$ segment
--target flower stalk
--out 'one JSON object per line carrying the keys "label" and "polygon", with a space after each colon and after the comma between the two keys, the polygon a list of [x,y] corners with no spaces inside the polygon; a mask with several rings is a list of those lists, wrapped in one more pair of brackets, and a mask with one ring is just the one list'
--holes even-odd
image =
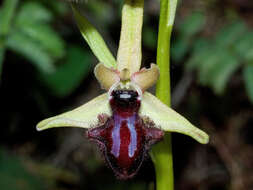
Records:
{"label": "flower stalk", "polygon": [[[160,69],[160,77],[157,83],[156,90],[156,96],[165,104],[170,107],[171,106],[170,79],[170,43],[172,30],[174,22],[175,14],[176,12],[177,0],[160,0],[160,8],[159,31],[158,35],[157,58],[157,63]],[[174,190],[173,160],[172,151],[171,134],[170,133],[166,133],[163,141],[159,143],[152,148],[151,156],[154,163],[155,168],[156,172],[156,190]]]}

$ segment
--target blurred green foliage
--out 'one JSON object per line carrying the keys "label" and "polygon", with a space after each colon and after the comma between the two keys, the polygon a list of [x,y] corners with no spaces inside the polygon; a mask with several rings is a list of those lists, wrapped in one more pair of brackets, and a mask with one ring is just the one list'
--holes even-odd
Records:
{"label": "blurred green foliage", "polygon": [[36,189],[37,190],[41,190],[45,188],[43,183],[39,179],[39,178],[34,176],[29,172],[27,170],[21,160],[12,156],[8,155],[8,153],[0,148],[0,187],[7,190],[24,190],[24,189],[28,190],[32,190]]}
{"label": "blurred green foliage", "polygon": [[[87,76],[91,68],[91,55],[84,52],[82,48],[70,44],[66,44],[61,35],[51,26],[55,18],[52,11],[43,4],[38,1],[26,1],[22,3],[17,7],[17,2],[10,4],[11,1],[6,1],[3,3],[7,4],[0,9],[1,14],[7,12],[8,16],[1,17],[0,24],[2,31],[2,42],[0,46],[4,50],[0,51],[2,59],[1,65],[4,60],[4,53],[7,49],[23,57],[36,67],[42,83],[49,88],[53,95],[60,97],[64,97],[70,94],[75,89],[76,89],[84,77]],[[53,1],[51,6],[58,9],[59,13],[64,14],[64,9],[59,9]],[[11,29],[4,29],[7,22]]]}
{"label": "blurred green foliage", "polygon": [[67,54],[65,64],[59,65],[57,69],[54,73],[41,73],[41,81],[49,87],[52,94],[57,96],[59,97],[63,97],[70,94],[74,89],[78,87],[84,76],[86,76],[91,69],[91,64],[86,64],[92,62],[88,53],[84,52],[78,47],[74,46],[69,46]]}
{"label": "blurred green foliage", "polygon": [[185,66],[187,71],[197,70],[197,74],[198,82],[202,85],[210,87],[218,95],[222,95],[230,81],[233,74],[241,68],[244,70],[243,75],[244,82],[246,87],[246,91],[252,103],[253,103],[253,86],[252,79],[253,73],[252,69],[253,57],[253,31],[246,25],[242,19],[235,19],[227,23],[212,37],[208,36],[199,35],[203,30],[206,24],[204,15],[199,12],[193,12],[178,26],[177,30],[178,34],[176,39],[172,46],[172,58],[177,62],[184,60],[188,56]]}

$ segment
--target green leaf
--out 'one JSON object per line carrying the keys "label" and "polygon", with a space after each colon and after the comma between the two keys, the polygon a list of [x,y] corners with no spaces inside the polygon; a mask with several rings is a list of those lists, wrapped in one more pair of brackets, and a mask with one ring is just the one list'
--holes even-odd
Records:
{"label": "green leaf", "polygon": [[73,92],[79,85],[84,77],[88,74],[91,68],[91,60],[89,55],[81,49],[78,47],[69,47],[67,53],[66,62],[60,65],[55,72],[48,74],[42,73],[41,77],[40,77],[43,82],[44,82],[53,94],[57,96],[62,97],[66,96]]}
{"label": "green leaf", "polygon": [[239,57],[240,57],[245,61],[247,61],[252,62],[253,60],[253,45],[252,47],[253,41],[253,32],[251,31],[248,32],[241,36],[239,40],[238,40],[234,43],[235,45],[235,51]]}
{"label": "green leaf", "polygon": [[[69,9],[69,5],[68,3],[64,3],[60,1],[51,1],[45,0],[41,0],[39,1],[43,3],[43,5],[45,5],[52,13],[53,11],[54,15],[64,16],[64,14],[68,13]],[[83,0],[79,0],[81,1]],[[73,3],[73,0],[72,1]]]}
{"label": "green leaf", "polygon": [[185,36],[190,37],[194,35],[201,30],[204,26],[206,20],[204,15],[200,12],[193,12],[191,15],[187,16],[185,20],[179,26],[179,31],[181,36]]}
{"label": "green leaf", "polygon": [[189,71],[193,71],[191,70],[197,69],[202,65],[204,61],[206,61],[210,54],[211,49],[213,49],[213,48],[209,41],[205,39],[201,38],[195,42],[193,49],[193,53],[192,55],[186,64],[186,69]]}
{"label": "green leaf", "polygon": [[28,3],[24,3],[21,8],[16,17],[16,21],[15,21],[17,25],[21,26],[28,23],[30,24],[32,23],[36,24],[44,22],[44,23],[47,22],[51,21],[53,17],[51,12],[42,5],[40,3],[34,2],[26,2]]}
{"label": "green leaf", "polygon": [[212,87],[216,94],[222,94],[224,91],[230,77],[240,65],[240,61],[235,55],[228,51],[228,49],[220,48],[211,44],[207,44],[203,41],[194,48],[194,54],[187,64],[188,69],[197,69],[198,73],[198,80],[200,84]]}
{"label": "green leaf", "polygon": [[172,58],[176,61],[181,61],[191,47],[194,40],[194,35],[201,31],[205,23],[205,18],[203,14],[199,12],[195,12],[190,15],[180,24],[178,28],[179,32],[178,38],[172,43],[171,50]]}
{"label": "green leaf", "polygon": [[243,77],[244,81],[247,94],[252,104],[253,102],[253,81],[252,83],[253,79],[253,65],[248,65],[244,67],[243,72]]}
{"label": "green leaf", "polygon": [[23,56],[27,59],[31,61],[37,68],[43,72],[50,73],[54,71],[54,66],[53,64],[54,60],[49,56],[47,52],[45,52],[41,46],[36,42],[32,40],[25,35],[19,32],[13,31],[8,37],[7,41],[6,42],[6,46],[9,48],[13,51]]}
{"label": "green leaf", "polygon": [[19,0],[5,0],[3,3],[3,5],[1,9],[1,19],[0,36],[7,35],[8,31],[9,32],[11,21],[14,15],[16,7],[17,7],[18,1]]}
{"label": "green leaf", "polygon": [[5,44],[6,38],[8,34],[12,23],[11,21],[14,16],[16,8],[18,4],[18,0],[5,0],[4,2],[3,0],[2,6],[0,10],[0,79],[1,77],[3,64],[5,52]]}
{"label": "green leaf", "polygon": [[81,15],[79,11],[75,6],[76,5],[72,4],[72,8],[74,13],[75,20],[77,21],[77,24],[82,35],[88,44],[94,54],[101,63],[105,64],[105,66],[110,67],[116,68],[116,61],[115,59],[106,45],[106,44],[101,36],[92,24],[88,22],[88,21],[85,17]]}
{"label": "green leaf", "polygon": [[[212,83],[213,70],[219,65],[217,64],[222,64],[220,60],[223,55],[223,51],[219,50],[221,49],[216,49],[216,47],[210,47],[205,51],[206,55],[205,59],[201,60],[201,63],[198,68],[198,74],[199,82],[203,85],[213,84]],[[225,49],[224,51],[226,51]]]}
{"label": "green leaf", "polygon": [[25,24],[21,26],[20,30],[22,30],[27,36],[28,37],[33,39],[33,40],[38,42],[41,46],[44,49],[49,52],[52,57],[59,58],[63,57],[65,53],[65,49],[64,46],[65,46],[64,42],[54,30],[52,30],[50,26],[46,24]]}
{"label": "green leaf", "polygon": [[224,91],[227,84],[233,73],[237,70],[240,65],[240,63],[238,59],[230,53],[225,51],[223,51],[223,55],[221,56],[219,61],[215,67],[210,71],[212,75],[211,76],[210,81],[211,79],[212,84],[211,84],[213,88],[215,93],[221,95]]}
{"label": "green leaf", "polygon": [[240,20],[238,21],[236,21],[228,25],[227,25],[220,30],[216,36],[215,41],[216,46],[220,47],[224,47],[235,46],[234,42],[242,35],[247,31],[246,25]]}

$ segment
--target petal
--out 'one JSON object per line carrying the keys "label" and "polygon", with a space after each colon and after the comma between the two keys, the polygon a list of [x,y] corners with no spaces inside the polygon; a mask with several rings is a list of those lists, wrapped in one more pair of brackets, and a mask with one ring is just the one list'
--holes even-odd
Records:
{"label": "petal", "polygon": [[146,68],[142,69],[139,71],[134,73],[131,77],[131,81],[135,83],[141,88],[143,92],[147,89],[154,85],[158,79],[160,74],[158,66],[154,64],[151,64],[151,68],[147,69]]}
{"label": "petal", "polygon": [[93,126],[98,123],[98,116],[102,114],[112,115],[111,114],[111,110],[109,104],[108,98],[108,94],[104,93],[85,104],[71,111],[61,114],[57,116],[46,119],[37,124],[37,130],[39,131],[50,128],[57,127],[74,127],[89,128]]}
{"label": "petal", "polygon": [[117,72],[117,70],[112,69],[105,66],[104,64],[100,63],[95,67],[94,72],[96,77],[100,84],[103,89],[109,90],[112,85],[119,82],[120,80],[119,72]]}
{"label": "petal", "polygon": [[139,112],[141,116],[150,118],[155,124],[157,126],[161,127],[162,130],[170,132],[176,132],[184,134],[190,136],[199,142],[203,144],[204,144],[208,143],[209,139],[208,135],[203,131],[199,129],[194,126],[186,119],[175,111],[164,104],[157,98],[151,94],[147,92],[144,92],[141,107]]}

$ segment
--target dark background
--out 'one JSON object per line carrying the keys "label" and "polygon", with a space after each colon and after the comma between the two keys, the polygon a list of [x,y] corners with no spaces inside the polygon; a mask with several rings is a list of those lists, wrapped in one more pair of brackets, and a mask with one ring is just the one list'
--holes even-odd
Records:
{"label": "dark background", "polygon": [[[63,1],[49,0],[20,0],[12,17],[8,34],[1,36],[0,44],[5,50],[3,63],[0,62],[1,71],[0,88],[0,190],[43,190],[116,189],[139,190],[154,189],[155,174],[152,162],[148,157],[136,177],[128,181],[120,181],[116,179],[112,171],[105,164],[96,146],[85,139],[85,130],[76,128],[60,128],[37,132],[35,126],[40,120],[69,110],[84,103],[103,92],[93,74],[93,69],[97,61],[78,30],[68,3]],[[209,134],[211,139],[209,145],[201,145],[189,137],[178,134],[173,134],[173,145],[175,180],[175,190],[248,190],[253,189],[253,162],[252,141],[253,109],[253,2],[249,0],[181,0],[179,2],[172,39],[171,62],[172,104],[176,110]],[[90,0],[80,5],[84,15],[98,28],[115,56],[120,32],[120,23],[122,0]],[[145,6],[143,36],[143,66],[148,67],[151,62],[156,62],[156,48],[159,11],[159,0],[145,0]],[[1,1],[0,20],[0,26],[4,19],[1,15],[5,9]]]}

